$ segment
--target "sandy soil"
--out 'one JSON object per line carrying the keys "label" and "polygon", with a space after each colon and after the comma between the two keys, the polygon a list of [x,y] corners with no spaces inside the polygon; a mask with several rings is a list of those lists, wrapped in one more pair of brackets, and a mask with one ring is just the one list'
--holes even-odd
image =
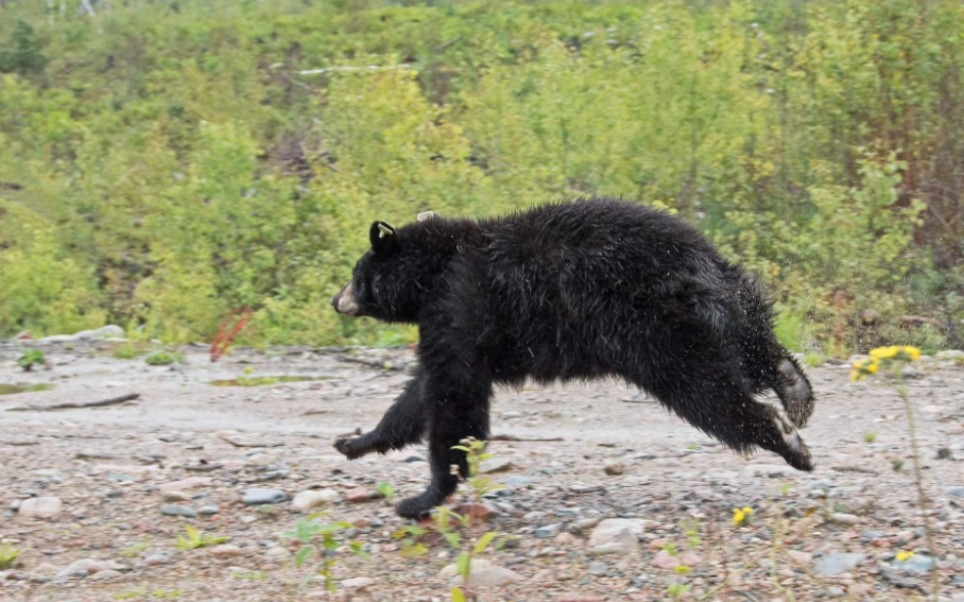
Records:
{"label": "sandy soil", "polygon": [[[363,543],[370,559],[339,553],[334,570],[339,600],[450,600],[448,580],[438,574],[457,554],[436,536],[425,537],[428,555],[406,560],[391,533],[407,523],[394,515],[389,500],[368,498],[378,482],[391,483],[399,497],[419,493],[429,476],[423,447],[348,463],[331,446],[336,436],[373,427],[399,390],[415,357],[409,350],[236,350],[212,365],[203,346],[182,348],[187,363],[156,367],[112,357],[113,343],[78,342],[43,345],[51,369],[25,373],[15,365],[24,345],[0,342],[0,384],[55,384],[52,390],[0,396],[0,539],[23,552],[19,566],[0,572],[0,600],[108,601],[113,600],[265,601],[327,599],[323,585],[293,563],[294,543],[280,535],[303,516],[289,501],[258,506],[242,504],[242,494],[252,487],[277,489],[292,497],[309,489],[328,492],[328,518],[356,525],[344,534]],[[847,365],[828,365],[808,370],[818,395],[817,413],[803,434],[819,466],[813,474],[795,472],[769,452],[745,459],[723,449],[651,401],[615,381],[499,391],[493,407],[494,454],[506,467],[489,477],[509,485],[486,500],[491,520],[464,533],[468,541],[488,530],[512,535],[504,549],[483,556],[514,572],[514,581],[476,589],[480,600],[663,600],[674,583],[691,587],[681,598],[713,600],[923,600],[932,587],[902,401],[882,380],[849,384]],[[916,407],[917,428],[938,556],[939,598],[964,601],[964,371],[959,360],[927,358],[914,366],[908,386]],[[599,555],[589,540],[599,519],[632,518],[643,530],[623,553]],[[179,551],[175,540],[188,524],[229,540],[225,545]],[[314,379],[257,386],[214,386],[212,380],[281,375]],[[45,411],[52,404],[106,399],[139,392],[139,400],[105,407]],[[33,497],[57,497],[63,506],[48,519],[23,516]],[[753,507],[749,521],[733,526],[734,508]],[[163,514],[165,504],[199,514],[189,518]],[[692,570],[681,574],[667,568],[682,559]],[[826,564],[855,553],[839,572]],[[909,562],[894,559],[901,551],[917,551]]]}

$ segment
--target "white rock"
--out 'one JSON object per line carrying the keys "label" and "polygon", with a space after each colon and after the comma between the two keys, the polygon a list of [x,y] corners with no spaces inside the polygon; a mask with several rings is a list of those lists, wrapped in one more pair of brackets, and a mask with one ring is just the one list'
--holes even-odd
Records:
{"label": "white rock", "polygon": [[292,502],[293,509],[299,512],[306,512],[316,507],[324,504],[331,503],[339,499],[340,495],[338,492],[332,489],[322,489],[320,490],[308,490],[300,492],[295,496]]}
{"label": "white rock", "polygon": [[266,551],[264,555],[264,559],[267,563],[274,564],[280,564],[286,561],[290,554],[285,548],[278,546],[273,546]]}
{"label": "white rock", "polygon": [[208,477],[190,477],[185,479],[162,484],[158,487],[161,492],[179,491],[188,491],[203,486],[209,485],[212,481],[212,479]]}
{"label": "white rock", "polygon": [[80,331],[72,335],[74,340],[100,340],[108,338],[119,338],[124,337],[125,332],[122,327],[115,325],[107,325],[100,328],[89,330]]}
{"label": "white rock", "polygon": [[45,519],[53,518],[59,515],[62,509],[63,505],[60,499],[56,497],[39,497],[35,498],[29,498],[21,502],[18,513],[21,517]]}
{"label": "white rock", "polygon": [[845,525],[856,525],[861,521],[860,517],[850,514],[837,512],[839,513],[832,513],[829,517],[830,522]]}
{"label": "white rock", "polygon": [[646,521],[642,519],[622,519],[618,518],[602,520],[594,529],[589,540],[589,545],[593,554],[608,554],[613,553],[634,554],[639,552],[639,538],[645,533]]}
{"label": "white rock", "polygon": [[[521,580],[521,576],[510,570],[492,563],[485,559],[473,558],[471,562],[471,570],[468,585],[472,587],[489,586],[496,586]],[[454,563],[443,568],[438,575],[442,578],[450,580],[450,585],[458,585],[462,584],[462,578],[458,573],[458,565]]]}
{"label": "white rock", "polygon": [[366,577],[358,577],[344,580],[341,583],[342,589],[347,590],[360,590],[368,587],[375,583],[375,579]]}

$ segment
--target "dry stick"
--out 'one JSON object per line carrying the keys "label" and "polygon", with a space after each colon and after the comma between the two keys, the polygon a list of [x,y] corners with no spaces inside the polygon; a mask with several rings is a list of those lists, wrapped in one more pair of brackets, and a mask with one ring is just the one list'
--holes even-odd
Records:
{"label": "dry stick", "polygon": [[403,366],[397,366],[393,363],[389,361],[372,360],[363,358],[359,358],[345,355],[337,355],[336,359],[343,362],[359,364],[388,371],[402,371],[406,369],[407,365]]}
{"label": "dry stick", "polygon": [[138,392],[125,395],[110,399],[86,402],[69,402],[47,406],[39,405],[33,405],[21,406],[10,408],[6,411],[51,411],[67,409],[76,409],[107,406],[118,404],[137,399],[141,396]]}
{"label": "dry stick", "polygon": [[488,439],[491,441],[501,441],[524,442],[555,442],[565,440],[561,437],[524,437],[508,434],[495,434]]}

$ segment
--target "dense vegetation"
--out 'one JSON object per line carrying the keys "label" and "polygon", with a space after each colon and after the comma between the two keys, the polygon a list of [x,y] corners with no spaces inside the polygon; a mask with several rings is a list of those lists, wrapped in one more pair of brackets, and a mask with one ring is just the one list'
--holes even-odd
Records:
{"label": "dense vegetation", "polygon": [[[327,305],[367,242],[366,225],[376,218],[404,224],[421,211],[484,217],[548,200],[592,194],[618,195],[675,210],[704,229],[724,250],[766,279],[779,305],[779,333],[792,348],[837,353],[892,338],[931,347],[958,343],[964,282],[961,195],[964,185],[964,9],[958,0],[684,0],[642,3],[300,1],[90,0],[0,0],[0,337],[28,328],[38,335],[116,322],[146,336],[172,341],[208,339],[231,313],[246,307],[255,312],[243,339],[256,343],[396,342],[414,333],[339,319]],[[897,332],[908,313],[928,318],[908,332]]]}

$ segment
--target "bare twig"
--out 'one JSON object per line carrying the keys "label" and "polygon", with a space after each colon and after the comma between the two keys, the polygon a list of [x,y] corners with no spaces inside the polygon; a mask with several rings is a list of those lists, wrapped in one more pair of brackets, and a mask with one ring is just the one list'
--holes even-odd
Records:
{"label": "bare twig", "polygon": [[106,406],[120,404],[140,398],[140,393],[132,393],[118,397],[104,400],[84,402],[69,402],[51,405],[33,405],[21,406],[10,408],[6,411],[53,411],[67,409],[77,409]]}
{"label": "bare twig", "polygon": [[550,442],[563,441],[563,437],[524,437],[508,434],[498,434],[489,437],[489,441],[503,441],[526,442]]}

